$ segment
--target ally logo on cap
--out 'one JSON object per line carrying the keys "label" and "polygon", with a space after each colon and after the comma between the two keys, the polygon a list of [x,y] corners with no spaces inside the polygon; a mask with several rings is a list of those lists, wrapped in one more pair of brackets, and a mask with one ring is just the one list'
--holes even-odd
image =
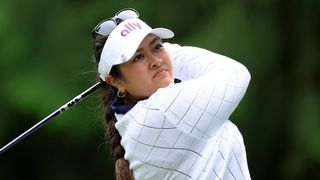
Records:
{"label": "ally logo on cap", "polygon": [[140,29],[141,31],[142,28],[140,24],[138,23],[140,22],[129,22],[124,25],[125,29],[121,30],[121,33],[120,31],[121,36],[125,37],[126,36],[131,32],[137,29]]}

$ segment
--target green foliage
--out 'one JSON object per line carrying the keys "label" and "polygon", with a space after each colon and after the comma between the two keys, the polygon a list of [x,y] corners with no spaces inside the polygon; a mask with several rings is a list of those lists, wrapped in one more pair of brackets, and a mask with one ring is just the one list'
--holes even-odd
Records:
{"label": "green foliage", "polygon": [[[252,179],[319,179],[320,155],[320,126],[319,109],[320,105],[319,88],[319,16],[319,1],[275,1],[211,1],[207,0],[189,1],[131,1],[127,0],[111,1],[86,1],[64,0],[47,1],[35,0],[28,1],[2,0],[0,4],[0,69],[2,74],[0,78],[0,146],[4,145],[91,85],[96,81],[96,71],[92,59],[90,32],[95,25],[102,20],[111,16],[120,9],[126,7],[136,8],[141,13],[141,18],[153,27],[158,26],[168,27],[174,31],[176,37],[169,41],[185,45],[199,46],[230,57],[243,63],[251,71],[252,80],[246,95],[232,117],[244,136]],[[114,163],[104,138],[100,93],[98,91],[83,102],[61,115],[29,137],[15,146],[0,157],[0,179],[113,179]]]}

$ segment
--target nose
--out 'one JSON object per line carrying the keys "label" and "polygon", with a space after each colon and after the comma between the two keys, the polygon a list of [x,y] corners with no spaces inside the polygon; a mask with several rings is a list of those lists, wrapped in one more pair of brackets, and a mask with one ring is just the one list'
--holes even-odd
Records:
{"label": "nose", "polygon": [[152,55],[150,58],[150,62],[151,60],[150,65],[151,69],[157,68],[161,66],[163,63],[163,59],[162,58],[155,55]]}

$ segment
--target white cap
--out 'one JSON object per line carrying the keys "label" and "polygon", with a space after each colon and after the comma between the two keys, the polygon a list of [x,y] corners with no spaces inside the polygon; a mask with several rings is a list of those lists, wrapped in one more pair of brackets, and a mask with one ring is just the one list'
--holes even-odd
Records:
{"label": "white cap", "polygon": [[145,37],[149,34],[153,34],[157,36],[162,39],[173,38],[174,34],[171,30],[164,28],[157,28],[153,29],[144,22],[137,18],[132,18],[126,20],[122,22],[112,31],[107,40],[103,48],[98,66],[98,71],[102,80],[106,81],[105,80],[106,75],[109,74],[113,65],[117,65],[126,62],[132,58],[141,43]]}

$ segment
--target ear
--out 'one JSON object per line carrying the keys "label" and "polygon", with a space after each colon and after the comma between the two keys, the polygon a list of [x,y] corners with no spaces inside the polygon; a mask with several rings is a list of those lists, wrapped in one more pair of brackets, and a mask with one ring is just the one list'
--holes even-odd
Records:
{"label": "ear", "polygon": [[110,75],[107,75],[105,79],[107,84],[108,84],[118,89],[123,89],[123,86],[121,81],[117,79]]}

